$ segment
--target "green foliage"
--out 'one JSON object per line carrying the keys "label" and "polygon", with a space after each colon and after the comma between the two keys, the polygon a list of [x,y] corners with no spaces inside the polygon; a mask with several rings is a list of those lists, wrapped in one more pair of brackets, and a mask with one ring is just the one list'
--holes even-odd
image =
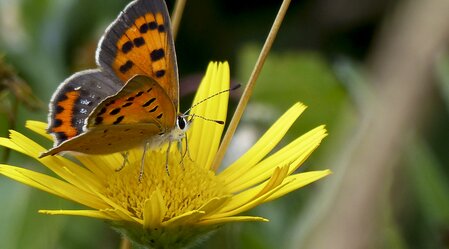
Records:
{"label": "green foliage", "polygon": [[[300,118],[293,134],[296,136],[320,124],[325,124],[331,131],[334,127],[336,119],[347,105],[347,101],[345,91],[330,67],[330,65],[323,56],[316,52],[303,52],[289,51],[280,53],[271,51],[259,77],[250,103],[262,104],[267,106],[267,115],[270,115],[270,108],[274,108],[276,114],[267,124],[271,123],[272,119],[277,117],[296,102],[301,102],[309,107]],[[244,82],[248,79],[260,51],[260,46],[245,46],[241,51],[237,70],[238,74],[238,79]]]}

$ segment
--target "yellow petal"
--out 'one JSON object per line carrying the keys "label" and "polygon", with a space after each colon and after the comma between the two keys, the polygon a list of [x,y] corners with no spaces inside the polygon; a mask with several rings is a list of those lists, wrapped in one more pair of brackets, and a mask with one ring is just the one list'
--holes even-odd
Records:
{"label": "yellow petal", "polygon": [[13,130],[10,130],[10,140],[20,147],[24,152],[27,155],[34,158],[38,158],[41,153],[42,152],[46,150],[41,146],[32,140],[18,132]]}
{"label": "yellow petal", "polygon": [[81,216],[95,218],[99,219],[114,220],[120,220],[120,217],[116,215],[116,212],[112,210],[39,210],[38,212],[42,214],[57,215],[64,215]]}
{"label": "yellow petal", "polygon": [[256,198],[251,198],[251,200],[245,203],[243,203],[235,208],[230,210],[228,210],[228,206],[226,206],[226,209],[221,210],[215,214],[210,217],[213,218],[218,218],[236,215],[240,213],[244,212],[255,207],[255,206],[259,205],[264,202],[264,200],[277,191],[289,183],[288,181],[284,181],[282,184],[268,191]]}
{"label": "yellow petal", "polygon": [[[297,147],[302,146],[304,147],[302,155],[297,158],[296,160],[291,163],[291,166],[289,170],[289,174],[291,174],[298,169],[311,154],[321,143],[324,138],[328,135],[324,125],[320,125],[322,126],[317,127],[314,129],[303,135],[307,135],[307,136],[303,138],[299,138],[294,141],[298,140],[298,144],[302,144]],[[292,147],[293,147],[297,144],[293,144]]]}
{"label": "yellow petal", "polygon": [[306,108],[302,103],[296,103],[271,126],[268,130],[257,142],[254,146],[250,149],[241,157],[222,172],[221,171],[220,176],[227,181],[232,181],[239,178],[244,175],[256,164],[272,150],[279,142],[284,136],[287,131],[293,123]]}
{"label": "yellow petal", "polygon": [[25,152],[22,148],[12,141],[10,139],[6,138],[0,137],[0,146],[2,146],[18,152],[21,153],[25,154]]}
{"label": "yellow petal", "polygon": [[10,131],[10,140],[18,146],[20,147],[20,150],[16,150],[36,159],[65,180],[70,183],[86,191],[91,187],[87,187],[87,185],[98,189],[101,188],[101,185],[96,176],[84,168],[73,162],[63,157],[59,156],[49,156],[42,158],[38,158],[41,152],[45,150],[44,148],[35,142],[21,134],[15,131]]}
{"label": "yellow petal", "polygon": [[201,220],[201,221],[197,223],[203,225],[208,225],[221,224],[233,222],[268,222],[269,220],[265,218],[261,217],[249,216],[232,216],[230,217],[226,217],[213,219],[209,219]]}
{"label": "yellow petal", "polygon": [[168,221],[164,223],[164,226],[176,226],[194,224],[208,216],[212,214],[217,210],[221,208],[232,196],[224,196],[222,197],[217,197],[213,198],[208,201],[202,206],[198,210],[194,210],[178,216],[173,218]]}
{"label": "yellow petal", "polygon": [[[110,164],[116,165],[120,165],[121,161],[117,164],[115,160],[111,162],[112,159],[116,159],[119,155],[121,159],[121,154],[117,153],[112,155],[103,156],[99,155],[94,157],[81,154],[74,154],[75,158],[81,162],[88,169],[96,175],[97,181],[104,182],[105,178],[105,175],[112,172]],[[31,130],[35,132],[52,140],[52,135],[47,134],[46,130],[47,124],[43,122],[38,121],[28,120],[26,123],[26,127]]]}
{"label": "yellow petal", "polygon": [[218,212],[222,213],[226,213],[232,210],[235,210],[247,205],[260,197],[259,202],[261,202],[263,198],[267,198],[267,193],[272,193],[273,189],[277,189],[281,185],[286,185],[285,179],[287,175],[286,172],[288,172],[288,166],[286,166],[277,169],[269,180],[255,187],[248,189],[237,194],[233,196],[229,202]]}
{"label": "yellow petal", "polygon": [[103,209],[108,206],[102,201],[94,195],[65,182],[41,173],[36,172],[22,168],[6,165],[0,165],[0,173],[8,177],[25,184],[30,186],[61,197],[66,199],[71,200],[86,206],[97,209]]}
{"label": "yellow petal", "polygon": [[207,214],[209,214],[220,208],[224,204],[232,197],[230,196],[225,196],[221,197],[215,197],[211,199],[198,209],[201,211],[203,211]]}
{"label": "yellow petal", "polygon": [[[212,121],[207,121],[198,117],[194,119],[187,135],[189,142],[188,149],[193,160],[200,166],[209,168],[218,149],[224,126]],[[193,106],[203,100],[221,91],[229,89],[230,83],[230,77],[229,66],[226,61],[225,63],[210,63],[205,76],[200,85],[199,89],[193,102]],[[192,108],[191,113],[212,120],[226,121],[227,107],[228,105],[229,91],[215,96]]]}
{"label": "yellow petal", "polygon": [[96,156],[88,155],[82,155],[84,154],[75,155],[75,158],[84,166],[93,173],[99,182],[105,182],[107,176],[113,173],[118,169],[119,169],[123,162],[125,158],[119,153],[113,153],[115,154],[103,155],[94,155]]}
{"label": "yellow petal", "polygon": [[102,160],[102,158],[97,156],[93,157],[89,156],[76,156],[76,159],[84,166],[95,175],[99,182],[105,182],[107,175],[112,171],[104,164],[106,164],[104,160]]}
{"label": "yellow petal", "polygon": [[[80,154],[74,154],[74,157],[82,163],[86,167],[98,177],[104,179],[104,175],[110,173],[114,170],[110,165],[121,165],[123,158],[119,153],[115,153],[108,155],[104,156],[100,155],[95,156],[91,156]],[[35,132],[52,140],[52,135],[47,134],[46,130],[47,124],[43,122],[38,121],[28,120],[26,123],[26,127]]]}
{"label": "yellow petal", "polygon": [[[289,171],[291,173],[299,167],[311,154],[319,145],[322,140],[326,135],[326,131],[322,125],[306,133],[269,157],[259,163],[243,175],[238,178],[224,178],[227,188],[232,192],[238,192],[242,190],[255,185],[270,177],[274,169],[277,165],[284,164],[287,162],[292,165]],[[222,178],[221,174],[219,177]]]}
{"label": "yellow petal", "polygon": [[265,203],[280,197],[286,194],[304,186],[320,179],[330,174],[332,172],[329,170],[324,170],[320,171],[314,171],[296,174],[291,176],[287,176],[284,180],[282,185],[278,185],[277,190],[269,189],[270,193],[267,191],[260,191],[266,189],[265,184],[261,184],[257,186],[250,189],[244,191],[235,196],[231,200],[221,212],[226,212],[230,210],[245,206],[249,203],[253,201],[255,196],[261,196],[260,192],[265,195],[265,199],[259,199],[259,203]]}
{"label": "yellow petal", "polygon": [[279,167],[275,169],[271,178],[270,179],[264,187],[254,198],[260,197],[261,196],[269,191],[274,188],[280,185],[284,180],[287,176],[289,167],[287,166],[283,166],[285,167],[279,168]]}
{"label": "yellow petal", "polygon": [[170,226],[172,227],[184,225],[192,223],[192,221],[194,221],[199,219],[199,217],[202,217],[205,213],[204,211],[194,210],[193,210],[180,215],[170,219],[171,220],[166,221],[161,224],[164,226]]}
{"label": "yellow petal", "polygon": [[122,220],[127,221],[135,222],[143,225],[143,220],[139,218],[136,217],[122,206],[121,205],[116,203],[112,200],[101,193],[94,189],[92,189],[92,193],[93,192],[101,199],[113,209],[114,209],[118,216],[119,215],[120,216]]}
{"label": "yellow petal", "polygon": [[165,202],[161,193],[159,189],[157,187],[156,190],[151,194],[150,198],[146,200],[144,204],[143,221],[144,228],[156,227],[160,227],[163,219],[167,211],[167,208]]}
{"label": "yellow petal", "polygon": [[49,139],[49,140],[53,140],[53,137],[49,134],[48,134],[46,130],[47,128],[47,124],[43,122],[40,121],[28,120],[25,125],[27,128],[39,134],[40,135],[45,137]]}
{"label": "yellow petal", "polygon": [[[282,188],[281,188],[276,192],[264,200],[264,203],[268,202],[281,197],[284,195],[296,190],[297,189],[316,181],[332,173],[330,170],[324,170],[320,171],[312,171],[293,175],[286,178],[287,179],[285,180],[290,182]],[[292,181],[288,181],[292,179],[294,180]]]}

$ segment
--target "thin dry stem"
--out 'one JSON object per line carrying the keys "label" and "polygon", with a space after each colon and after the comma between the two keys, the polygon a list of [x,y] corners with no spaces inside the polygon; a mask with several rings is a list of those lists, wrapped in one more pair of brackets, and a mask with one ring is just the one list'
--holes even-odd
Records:
{"label": "thin dry stem", "polygon": [[238,105],[227,130],[225,134],[222,142],[217,152],[216,156],[212,165],[212,170],[217,170],[223,159],[225,153],[234,134],[249,100],[251,96],[257,79],[261,71],[265,61],[276,37],[279,29],[284,18],[289,5],[291,1],[289,0],[284,0],[280,8],[273,24],[257,61]]}
{"label": "thin dry stem", "polygon": [[187,0],[177,0],[175,3],[174,9],[172,15],[171,22],[172,20],[172,29],[173,39],[176,40],[177,34],[179,29],[180,23],[184,9],[186,1]]}
{"label": "thin dry stem", "polygon": [[125,237],[122,237],[121,243],[120,245],[120,249],[131,249],[131,244],[130,240]]}

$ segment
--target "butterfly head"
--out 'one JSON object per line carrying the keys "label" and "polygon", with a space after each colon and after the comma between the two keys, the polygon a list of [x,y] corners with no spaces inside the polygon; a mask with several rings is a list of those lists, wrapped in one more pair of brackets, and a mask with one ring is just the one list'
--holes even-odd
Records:
{"label": "butterfly head", "polygon": [[191,123],[191,119],[186,118],[189,116],[183,114],[179,114],[176,119],[176,121],[175,128],[172,130],[171,135],[172,140],[179,140],[185,137],[185,134],[189,128]]}
{"label": "butterfly head", "polygon": [[180,130],[181,131],[186,132],[188,129],[191,123],[191,119],[187,119],[188,116],[187,116],[183,114],[179,114],[176,121],[176,128]]}

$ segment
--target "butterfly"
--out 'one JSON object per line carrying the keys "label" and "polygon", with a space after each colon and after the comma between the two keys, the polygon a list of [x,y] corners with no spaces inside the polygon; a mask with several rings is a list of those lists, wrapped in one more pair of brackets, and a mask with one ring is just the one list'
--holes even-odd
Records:
{"label": "butterfly", "polygon": [[54,147],[40,155],[43,157],[65,151],[71,151],[89,154],[104,154],[125,151],[138,146],[158,147],[165,143],[182,139],[190,123],[186,114],[179,114],[179,83],[175,49],[167,7],[163,0],[135,0],[127,5],[117,18],[106,30],[99,42],[96,53],[96,61],[98,68],[83,71],[73,74],[60,85],[52,96],[49,106],[48,125],[47,131],[54,136]]}

